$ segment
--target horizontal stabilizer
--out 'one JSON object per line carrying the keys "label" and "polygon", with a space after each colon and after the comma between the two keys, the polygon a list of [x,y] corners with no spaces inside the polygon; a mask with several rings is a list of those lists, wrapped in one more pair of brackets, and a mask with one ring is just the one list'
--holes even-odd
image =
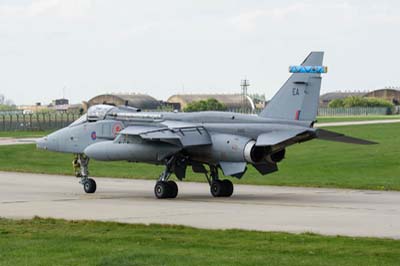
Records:
{"label": "horizontal stabilizer", "polygon": [[256,144],[256,146],[270,146],[278,144],[287,140],[295,137],[300,134],[305,132],[305,129],[290,129],[292,130],[272,131],[268,133],[264,133],[258,136]]}
{"label": "horizontal stabilizer", "polygon": [[317,129],[316,134],[317,138],[320,139],[324,140],[340,142],[353,144],[368,145],[375,144],[379,144],[376,142],[370,141],[362,139],[346,136],[343,134],[330,131],[321,129]]}

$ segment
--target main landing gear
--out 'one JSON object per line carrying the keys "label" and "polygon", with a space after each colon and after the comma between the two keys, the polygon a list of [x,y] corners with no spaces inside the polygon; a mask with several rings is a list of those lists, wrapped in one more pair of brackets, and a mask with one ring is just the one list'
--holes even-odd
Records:
{"label": "main landing gear", "polygon": [[[177,184],[173,181],[169,180],[170,175],[175,172],[180,180],[182,179],[178,173],[177,175],[179,164],[178,158],[172,157],[166,162],[165,169],[161,174],[158,181],[155,186],[154,189],[155,196],[159,199],[170,198],[176,198],[178,193],[178,188]],[[204,173],[207,180],[210,186],[210,191],[213,197],[229,197],[233,194],[234,188],[232,183],[229,179],[221,180],[219,179],[218,168],[217,166],[210,165],[210,177],[208,176],[208,172],[203,165],[198,165],[197,163],[196,167],[197,171],[194,172]]]}
{"label": "main landing gear", "polygon": [[172,180],[168,180],[172,173],[175,159],[176,158],[172,157],[167,161],[165,168],[165,169],[161,174],[158,181],[155,186],[154,189],[155,196],[159,199],[168,198],[176,198],[176,197],[178,193],[178,188],[177,184],[173,181]]}
{"label": "main landing gear", "polygon": [[232,183],[229,179],[221,180],[219,179],[218,170],[219,169],[215,166],[210,166],[210,173],[211,179],[209,178],[207,174],[205,174],[208,182],[210,186],[210,191],[213,197],[230,197],[233,193],[234,188]]}
{"label": "main landing gear", "polygon": [[97,187],[96,184],[95,180],[92,179],[88,177],[89,173],[88,169],[89,159],[86,155],[82,154],[77,154],[74,159],[72,163],[75,171],[75,176],[79,178],[81,178],[80,182],[83,186],[85,192],[88,193],[93,193],[95,192]]}

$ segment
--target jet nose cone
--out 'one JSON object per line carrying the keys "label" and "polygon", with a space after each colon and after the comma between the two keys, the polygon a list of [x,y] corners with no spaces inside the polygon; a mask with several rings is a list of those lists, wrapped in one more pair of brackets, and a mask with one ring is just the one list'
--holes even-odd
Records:
{"label": "jet nose cone", "polygon": [[52,151],[59,151],[59,141],[57,137],[53,135],[54,133],[39,139],[36,141],[36,145],[38,149],[40,149]]}
{"label": "jet nose cone", "polygon": [[36,141],[36,145],[37,149],[42,149],[47,150],[48,147],[47,146],[48,142],[47,137],[43,137],[37,140]]}

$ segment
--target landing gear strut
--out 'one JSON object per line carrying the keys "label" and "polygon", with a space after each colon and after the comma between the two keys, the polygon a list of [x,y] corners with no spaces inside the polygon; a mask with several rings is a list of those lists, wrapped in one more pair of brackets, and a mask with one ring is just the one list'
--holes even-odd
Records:
{"label": "landing gear strut", "polygon": [[82,184],[85,192],[88,193],[93,193],[96,191],[97,185],[96,187],[96,182],[92,179],[88,177],[89,173],[88,169],[89,159],[86,155],[82,154],[77,154],[74,159],[72,163],[74,168],[76,177],[80,178],[80,184]]}
{"label": "landing gear strut", "polygon": [[234,188],[232,183],[229,179],[221,180],[219,179],[218,168],[215,166],[210,166],[210,172],[211,180],[207,175],[206,173],[206,177],[210,185],[210,191],[213,197],[230,197],[233,193]]}
{"label": "landing gear strut", "polygon": [[173,171],[173,167],[175,162],[175,158],[171,157],[166,163],[165,169],[161,174],[158,181],[155,186],[154,189],[155,196],[159,199],[168,198],[176,198],[176,197],[178,193],[178,188],[177,184],[173,181],[172,180],[168,180]]}

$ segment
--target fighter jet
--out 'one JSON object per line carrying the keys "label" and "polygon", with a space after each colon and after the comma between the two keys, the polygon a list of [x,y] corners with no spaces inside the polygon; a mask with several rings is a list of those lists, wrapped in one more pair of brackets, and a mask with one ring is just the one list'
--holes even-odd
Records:
{"label": "fighter jet", "polygon": [[97,184],[89,175],[88,166],[89,160],[141,162],[166,166],[155,185],[154,192],[157,198],[175,198],[178,194],[178,185],[169,178],[174,174],[179,181],[185,178],[187,168],[191,167],[194,172],[204,174],[210,186],[210,191],[213,197],[230,197],[233,192],[233,183],[228,179],[221,180],[218,172],[222,171],[223,175],[241,178],[245,175],[247,167],[253,167],[262,175],[270,174],[278,170],[277,164],[285,158],[286,149],[291,145],[311,140],[315,138],[326,140],[358,144],[374,144],[374,142],[350,137],[321,129],[313,128],[318,108],[322,74],[327,72],[327,68],[322,65],[323,52],[311,52],[302,64],[289,67],[291,75],[259,115],[212,111],[188,113],[168,112],[143,112],[139,109],[121,106],[99,105],[90,107],[87,113],[67,127],[57,131],[37,141],[37,148],[59,152],[75,154],[74,164],[76,174],[86,193],[95,193]]}

